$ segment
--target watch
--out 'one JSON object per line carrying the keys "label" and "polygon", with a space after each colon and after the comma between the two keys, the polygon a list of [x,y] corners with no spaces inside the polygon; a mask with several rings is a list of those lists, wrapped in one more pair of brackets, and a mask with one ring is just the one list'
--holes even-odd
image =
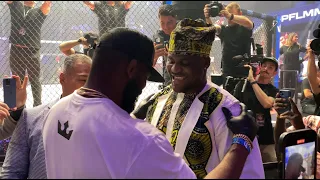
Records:
{"label": "watch", "polygon": [[230,18],[229,19],[229,20],[233,20],[234,18],[234,14],[231,14]]}
{"label": "watch", "polygon": [[251,85],[256,84],[257,84],[257,81],[254,81],[250,83]]}

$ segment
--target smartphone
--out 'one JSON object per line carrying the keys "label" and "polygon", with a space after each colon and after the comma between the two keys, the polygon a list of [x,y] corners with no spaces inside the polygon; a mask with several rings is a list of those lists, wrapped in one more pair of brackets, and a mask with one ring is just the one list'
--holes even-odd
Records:
{"label": "smartphone", "polygon": [[288,107],[277,110],[279,114],[281,114],[287,111],[291,111],[291,105],[289,99],[290,96],[291,98],[291,90],[282,89],[279,91],[279,95],[281,99],[282,98],[286,99],[286,102],[284,102],[288,105],[286,106]]}
{"label": "smartphone", "polygon": [[303,130],[298,130],[281,134],[279,141],[279,146],[278,151],[281,158],[281,162],[279,168],[279,172],[280,178],[285,179],[315,179],[316,170],[317,166],[316,160],[317,152],[316,148],[317,146],[317,134],[314,130],[308,129],[301,129]]}
{"label": "smartphone", "polygon": [[158,45],[161,44],[161,46],[158,46],[157,49],[160,49],[165,47],[164,42],[164,38],[162,37],[157,37],[155,42],[157,46]]}
{"label": "smartphone", "polygon": [[16,107],[16,79],[12,78],[4,78],[3,81],[4,98],[4,103],[5,103],[10,107],[8,108],[12,108]]}

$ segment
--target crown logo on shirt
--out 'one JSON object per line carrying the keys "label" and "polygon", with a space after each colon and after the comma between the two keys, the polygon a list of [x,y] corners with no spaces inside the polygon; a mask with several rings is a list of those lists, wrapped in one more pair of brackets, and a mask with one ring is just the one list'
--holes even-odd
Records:
{"label": "crown logo on shirt", "polygon": [[69,130],[69,133],[67,133],[67,130],[69,126],[68,121],[64,123],[64,128],[62,131],[62,125],[58,119],[58,134],[59,134],[68,140],[70,140],[73,130]]}

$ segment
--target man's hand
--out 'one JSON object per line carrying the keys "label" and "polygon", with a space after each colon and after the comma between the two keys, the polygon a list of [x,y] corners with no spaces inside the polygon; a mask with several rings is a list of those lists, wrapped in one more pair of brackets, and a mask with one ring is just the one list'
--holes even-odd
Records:
{"label": "man's hand", "polygon": [[8,105],[2,102],[0,102],[0,124],[2,124],[3,120],[9,117],[10,115],[9,110],[11,109],[7,106]]}
{"label": "man's hand", "polygon": [[155,66],[156,62],[160,56],[167,56],[168,54],[167,50],[165,49],[167,48],[158,48],[164,45],[162,44],[154,44],[155,48],[154,46],[155,49],[154,62],[153,66],[154,64]]}
{"label": "man's hand", "polygon": [[227,125],[229,129],[234,133],[232,134],[242,134],[247,136],[252,142],[256,136],[258,129],[258,127],[256,123],[255,118],[252,117],[247,110],[246,106],[242,103],[240,103],[242,110],[241,114],[239,116],[233,117],[231,112],[226,108],[222,106],[222,110],[225,116],[227,121]]}
{"label": "man's hand", "polygon": [[87,46],[91,45],[88,43],[86,38],[82,37],[81,37],[77,40],[80,41],[80,44]]}
{"label": "man's hand", "polygon": [[230,19],[231,15],[231,13],[230,13],[225,9],[224,9],[219,12],[221,13],[219,13],[221,17],[226,17],[224,18]]}
{"label": "man's hand", "polygon": [[28,75],[25,76],[22,85],[21,82],[20,77],[15,75],[11,76],[16,79],[16,107],[13,109],[15,110],[24,106],[26,102],[27,97],[27,93],[26,89],[28,82]]}
{"label": "man's hand", "polygon": [[248,67],[249,69],[248,77],[247,78],[250,83],[254,81],[255,81],[255,79],[253,73],[252,67],[249,65],[244,65],[244,67]]}

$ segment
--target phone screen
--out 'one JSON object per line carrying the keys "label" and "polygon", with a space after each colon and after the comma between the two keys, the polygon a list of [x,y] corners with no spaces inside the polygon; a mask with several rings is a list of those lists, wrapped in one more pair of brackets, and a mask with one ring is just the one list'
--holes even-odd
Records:
{"label": "phone screen", "polygon": [[288,146],[285,149],[285,179],[314,179],[315,170],[316,162],[315,142],[310,142],[296,145]]}

